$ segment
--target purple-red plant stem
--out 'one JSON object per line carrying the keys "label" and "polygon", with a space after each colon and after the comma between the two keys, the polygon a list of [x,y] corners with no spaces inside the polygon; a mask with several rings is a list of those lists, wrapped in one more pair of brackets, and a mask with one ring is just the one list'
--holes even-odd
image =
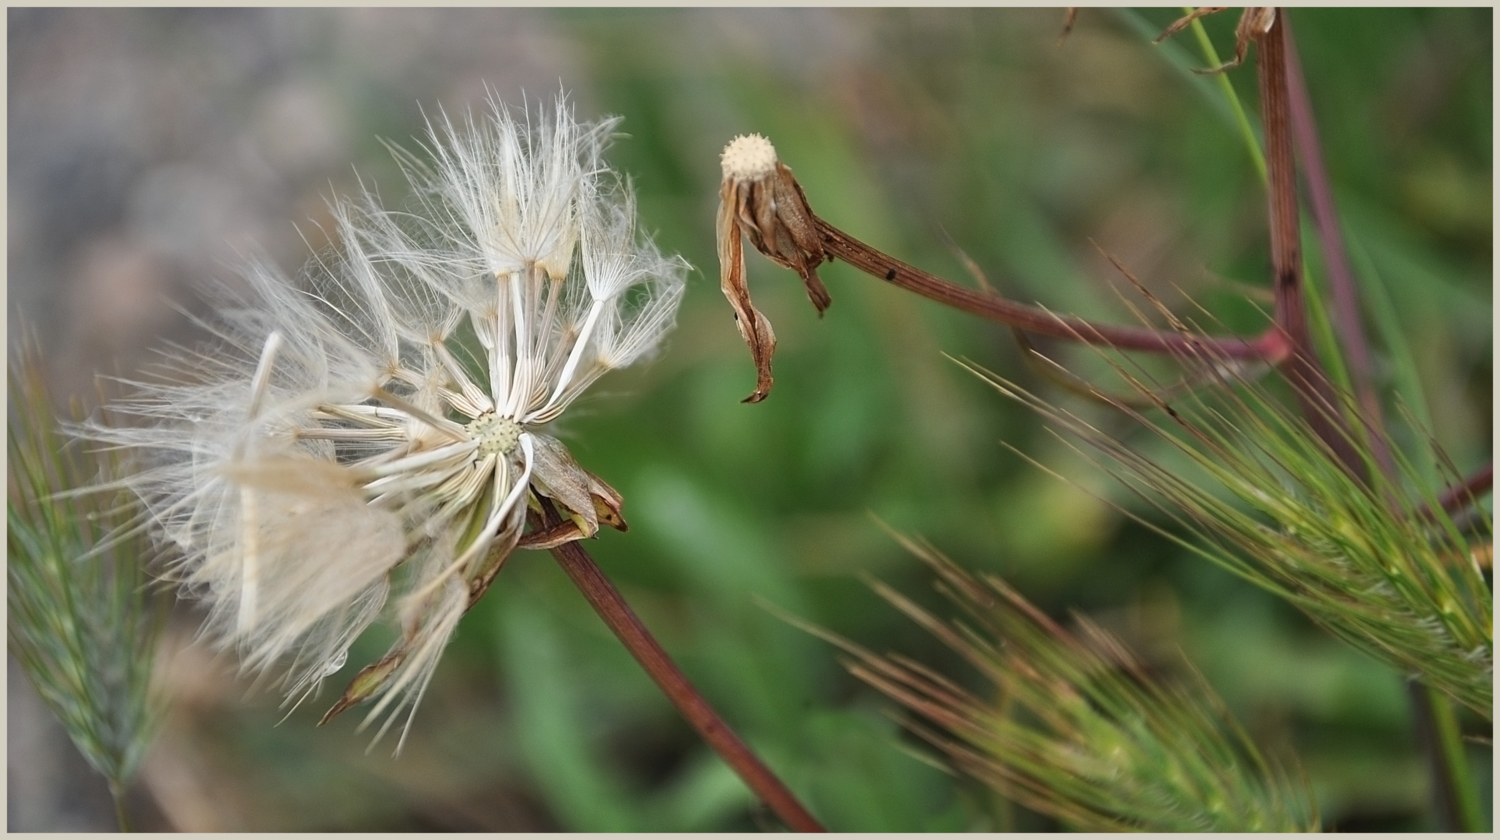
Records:
{"label": "purple-red plant stem", "polygon": [[[1341,237],[1304,82],[1290,36],[1287,9],[1278,8],[1272,28],[1262,40],[1259,67],[1270,179],[1273,258],[1277,279],[1277,313],[1284,316],[1295,349],[1288,370],[1313,389],[1295,388],[1311,425],[1356,477],[1368,472],[1341,427],[1329,383],[1316,366],[1307,330],[1305,309],[1281,306],[1284,285],[1301,295],[1300,277],[1287,272],[1300,268],[1294,173],[1292,169],[1291,136],[1295,126],[1307,175],[1314,216],[1324,250],[1334,302],[1334,319],[1350,369],[1351,377],[1376,466],[1388,477],[1394,474],[1394,464],[1383,434],[1379,401],[1371,382],[1371,363],[1360,321],[1360,312]],[[1432,772],[1434,803],[1442,830],[1459,831],[1468,825],[1461,745],[1455,752],[1447,741],[1457,742],[1456,728],[1446,699],[1425,684],[1409,679],[1406,685],[1413,707],[1418,736]]]}
{"label": "purple-red plant stem", "polygon": [[[693,686],[655,639],[581,545],[575,541],[551,549],[553,556],[594,609],[678,710],[760,799],[791,829],[798,832],[821,832],[826,831],[771,770],[765,766]],[[543,498],[542,507],[541,528],[554,528],[561,520],[552,504]]]}
{"label": "purple-red plant stem", "polygon": [[1282,24],[1286,30],[1287,82],[1292,126],[1310,204],[1322,247],[1333,305],[1333,320],[1340,339],[1370,449],[1383,473],[1390,477],[1396,473],[1395,463],[1388,444],[1379,395],[1374,385],[1372,356],[1362,323],[1360,304],[1335,206],[1332,189],[1290,20],[1283,16]]}
{"label": "purple-red plant stem", "polygon": [[1493,486],[1493,463],[1492,461],[1459,484],[1445,490],[1438,498],[1439,507],[1450,513],[1456,513],[1477,504],[1480,498],[1491,491]]}
{"label": "purple-red plant stem", "polygon": [[1274,365],[1288,356],[1291,346],[1285,334],[1276,326],[1254,338],[1187,335],[1141,328],[1095,324],[1077,317],[1057,314],[1042,308],[1016,302],[993,293],[975,290],[947,281],[894,258],[862,242],[819,217],[815,219],[820,238],[827,253],[872,276],[942,304],[1032,333],[1120,349],[1157,352],[1191,357],[1212,356],[1263,361]]}
{"label": "purple-red plant stem", "polygon": [[1285,9],[1278,9],[1271,28],[1259,43],[1260,54],[1257,63],[1266,150],[1270,239],[1275,301],[1275,316],[1293,348],[1284,369],[1310,426],[1351,474],[1363,480],[1368,474],[1364,461],[1348,436],[1331,383],[1319,364],[1312,346],[1305,307],[1296,177],[1287,86]]}

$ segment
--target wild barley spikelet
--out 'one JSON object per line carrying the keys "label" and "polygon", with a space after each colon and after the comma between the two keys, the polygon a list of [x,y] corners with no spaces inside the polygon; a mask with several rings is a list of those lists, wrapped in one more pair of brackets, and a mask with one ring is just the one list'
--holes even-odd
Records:
{"label": "wild barley spikelet", "polygon": [[[335,206],[341,253],[312,263],[296,285],[262,264],[248,272],[249,292],[222,296],[216,321],[217,347],[179,355],[120,409],[148,422],[131,429],[92,427],[88,436],[139,451],[145,466],[127,482],[144,499],[182,587],[208,604],[207,634],[240,652],[245,669],[262,671],[286,664],[282,684],[290,704],[302,701],[343,664],[353,639],[383,614],[397,623],[401,636],[387,655],[360,673],[324,720],[358,702],[377,699],[366,723],[386,713],[382,736],[402,711],[413,712],[461,615],[481,596],[516,545],[543,547],[595,533],[601,521],[623,529],[619,496],[542,430],[599,376],[650,355],[671,326],[684,289],[686,264],[663,255],[636,230],[631,188],[601,157],[615,120],[578,124],[561,96],[549,115],[515,114],[496,101],[486,116],[429,124],[431,162],[396,152],[417,196],[409,212],[384,211],[370,194]],[[531,496],[551,497],[573,520],[556,533],[522,535]]]}

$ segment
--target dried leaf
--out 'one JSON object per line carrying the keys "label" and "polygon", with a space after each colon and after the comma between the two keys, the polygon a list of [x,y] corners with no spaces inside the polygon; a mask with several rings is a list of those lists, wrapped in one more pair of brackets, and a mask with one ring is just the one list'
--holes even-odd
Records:
{"label": "dried leaf", "polygon": [[466,609],[471,609],[486,592],[506,560],[517,546],[520,527],[518,523],[515,527],[507,529],[498,535],[488,550],[483,564],[474,576],[468,580],[469,597]]}

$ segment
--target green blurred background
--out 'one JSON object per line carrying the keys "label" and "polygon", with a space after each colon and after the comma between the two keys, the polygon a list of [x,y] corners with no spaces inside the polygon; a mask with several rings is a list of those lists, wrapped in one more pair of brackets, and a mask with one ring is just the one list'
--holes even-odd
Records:
{"label": "green blurred background", "polygon": [[[629,534],[606,533],[588,548],[695,683],[830,828],[853,832],[994,829],[996,809],[983,790],[933,768],[881,698],[843,673],[831,648],[767,613],[763,601],[876,649],[900,651],[972,682],[958,660],[868,591],[866,573],[936,606],[926,572],[872,521],[924,536],[966,567],[999,573],[1054,616],[1081,609],[1168,669],[1180,647],[1268,751],[1298,755],[1328,824],[1343,830],[1431,828],[1425,777],[1399,675],[1321,633],[1294,610],[1157,538],[1090,494],[1130,501],[1020,409],[943,356],[965,357],[1048,394],[1148,448],[1123,422],[1052,390],[1025,365],[1009,333],[914,298],[835,263],[822,271],[835,303],[820,321],[793,275],[751,254],[751,288],[780,338],[771,398],[743,406],[755,374],[718,289],[713,225],[722,145],[739,132],[769,135],[822,217],[899,258],[969,284],[952,239],[1003,292],[1065,311],[1130,324],[1118,277],[1091,239],[1184,313],[1190,297],[1235,330],[1257,331],[1267,275],[1264,192],[1216,87],[1184,69],[1206,64],[1189,36],[1150,46],[1175,11],[1086,11],[1061,46],[1062,10],[293,10],[9,10],[9,327],[37,323],[59,388],[87,392],[94,371],[132,371],[162,338],[191,339],[186,319],[164,301],[201,311],[196,289],[258,249],[290,269],[323,244],[324,198],[352,191],[357,173],[394,205],[405,188],[379,138],[413,145],[423,112],[481,105],[486,83],[509,102],[568,89],[582,117],[619,113],[626,133],[609,158],[635,181],[644,226],[696,267],[676,331],[656,363],[605,379],[559,423],[575,456],[625,494]],[[776,824],[681,720],[544,554],[518,554],[462,626],[439,669],[399,760],[355,730],[357,714],[315,730],[322,702],[278,723],[277,699],[234,677],[234,664],[191,642],[196,614],[180,606],[166,683],[173,710],[134,796],[143,828],[194,830],[752,830]],[[1393,296],[1422,371],[1436,436],[1462,470],[1483,463],[1492,449],[1492,10],[1296,10],[1292,19],[1347,233]],[[9,828],[109,828],[109,802],[10,666]],[[1235,13],[1205,20],[1222,55],[1231,53]],[[384,652],[386,638],[366,638],[351,654],[349,672]],[[1256,81],[1249,65],[1228,75],[1253,114]],[[1491,750],[1475,744],[1471,754],[1488,798]],[[1077,483],[1048,476],[1000,445],[1005,441]],[[1059,358],[1088,370],[1088,353],[1048,344]],[[1048,829],[1047,820],[1021,813],[1017,828]]]}

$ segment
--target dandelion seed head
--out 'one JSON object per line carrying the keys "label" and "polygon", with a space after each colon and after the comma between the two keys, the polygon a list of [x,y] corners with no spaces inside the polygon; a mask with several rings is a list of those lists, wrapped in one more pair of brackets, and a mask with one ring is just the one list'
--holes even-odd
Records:
{"label": "dandelion seed head", "polygon": [[213,347],[179,353],[117,410],[144,422],[126,428],[92,425],[85,435],[139,452],[145,466],[126,482],[146,501],[157,536],[173,551],[172,576],[209,607],[205,634],[238,652],[247,671],[286,669],[280,683],[291,704],[308,696],[343,665],[354,639],[383,616],[401,630],[392,652],[354,681],[334,711],[373,698],[371,717],[387,715],[382,733],[404,712],[408,725],[453,629],[522,536],[530,493],[551,494],[595,524],[591,479],[556,440],[539,432],[602,374],[650,356],[671,327],[685,287],[686,263],[664,255],[637,228],[631,187],[601,157],[616,119],[580,123],[561,95],[550,108],[512,109],[492,100],[489,113],[430,121],[426,160],[397,149],[398,161],[415,189],[414,205],[398,211],[382,207],[372,191],[332,204],[340,251],[317,258],[294,280],[263,264],[250,267],[246,292],[216,300]]}
{"label": "dandelion seed head", "polygon": [[519,441],[523,428],[511,419],[496,416],[491,412],[485,412],[465,427],[479,444],[476,455],[481,457],[492,455],[507,455],[514,451]]}

